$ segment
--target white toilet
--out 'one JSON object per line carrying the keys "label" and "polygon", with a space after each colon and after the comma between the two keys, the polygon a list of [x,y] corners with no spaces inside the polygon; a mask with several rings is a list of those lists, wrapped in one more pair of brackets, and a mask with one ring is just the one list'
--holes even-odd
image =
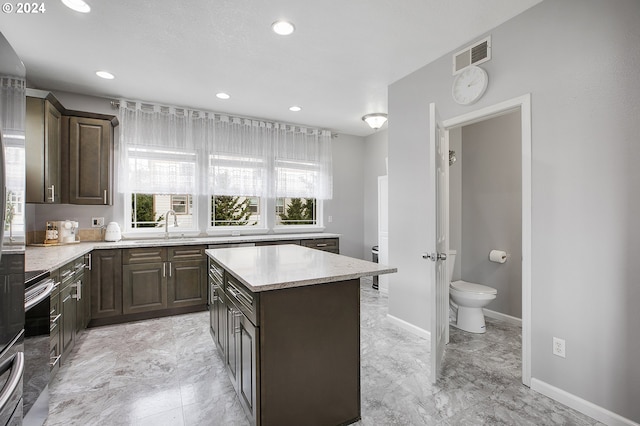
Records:
{"label": "white toilet", "polygon": [[486,329],[484,315],[482,308],[497,297],[497,290],[488,286],[462,281],[451,282],[452,279],[456,255],[456,251],[449,251],[448,261],[450,288],[450,305],[453,315],[450,324],[462,330],[474,333],[485,333]]}

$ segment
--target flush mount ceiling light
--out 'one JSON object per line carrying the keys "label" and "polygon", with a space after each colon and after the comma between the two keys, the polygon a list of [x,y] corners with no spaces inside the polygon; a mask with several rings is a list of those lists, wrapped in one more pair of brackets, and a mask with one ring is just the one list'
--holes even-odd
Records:
{"label": "flush mount ceiling light", "polygon": [[220,92],[216,94],[216,96],[217,98],[225,100],[230,98],[230,95],[226,93],[222,92]]}
{"label": "flush mount ceiling light", "polygon": [[295,30],[295,26],[291,23],[287,21],[281,20],[277,21],[276,21],[271,25],[272,29],[276,34],[281,35],[288,35],[292,34]]}
{"label": "flush mount ceiling light", "polygon": [[383,113],[371,113],[373,114],[368,114],[362,117],[362,120],[366,122],[372,129],[376,130],[382,127],[387,120],[387,114]]}
{"label": "flush mount ceiling light", "polygon": [[89,13],[91,9],[90,7],[85,1],[81,0],[61,0],[64,5],[73,10],[82,13]]}
{"label": "flush mount ceiling light", "polygon": [[302,110],[303,109],[299,106],[295,106],[295,105],[289,108],[290,111],[297,112]]}
{"label": "flush mount ceiling light", "polygon": [[104,79],[106,79],[110,80],[115,78],[115,76],[111,73],[107,71],[98,71],[97,70],[96,75]]}

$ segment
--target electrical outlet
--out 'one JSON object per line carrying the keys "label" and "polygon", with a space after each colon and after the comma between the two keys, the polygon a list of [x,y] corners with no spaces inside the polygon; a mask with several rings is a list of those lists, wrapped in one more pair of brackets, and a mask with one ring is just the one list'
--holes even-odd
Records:
{"label": "electrical outlet", "polygon": [[333,219],[333,218],[330,214],[328,217],[328,222],[331,223],[332,223]]}
{"label": "electrical outlet", "polygon": [[553,337],[553,354],[560,357],[565,358],[566,358],[565,347],[565,340],[559,338]]}
{"label": "electrical outlet", "polygon": [[93,217],[91,222],[91,226],[95,228],[101,227],[104,226],[104,217]]}

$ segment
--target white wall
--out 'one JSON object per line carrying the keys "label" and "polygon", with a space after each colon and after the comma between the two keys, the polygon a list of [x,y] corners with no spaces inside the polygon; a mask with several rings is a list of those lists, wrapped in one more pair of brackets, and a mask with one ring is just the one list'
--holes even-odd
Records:
{"label": "white wall", "polygon": [[[489,89],[478,103],[469,107],[458,106],[451,100],[451,55],[447,55],[389,86],[390,262],[400,271],[390,277],[389,314],[429,331],[429,264],[419,257],[433,239],[423,222],[406,221],[406,210],[426,212],[433,197],[426,185],[428,173],[428,104],[435,101],[444,120],[528,93],[532,94],[532,377],[636,422],[640,422],[640,326],[640,284],[640,227],[636,218],[640,217],[640,140],[640,104],[637,97],[640,92],[640,1],[618,0],[614,3],[595,0],[545,1],[492,30],[492,60],[483,64],[490,77]],[[555,335],[566,340],[566,360],[552,355],[552,339]]]}
{"label": "white wall", "polygon": [[388,155],[387,153],[388,145],[388,131],[385,129],[376,132],[366,137],[364,144],[364,235],[363,259],[371,260],[371,247],[378,244],[378,214],[377,210],[378,202],[378,177],[387,175],[385,159]]}
{"label": "white wall", "polygon": [[[341,234],[340,243],[340,253],[351,257],[362,258],[363,248],[363,218],[364,190],[363,186],[364,166],[364,138],[357,136],[339,134],[337,138],[333,139],[332,149],[333,175],[333,199],[325,202],[324,210],[325,232],[332,232]],[[332,216],[332,222],[328,223],[328,216]]]}

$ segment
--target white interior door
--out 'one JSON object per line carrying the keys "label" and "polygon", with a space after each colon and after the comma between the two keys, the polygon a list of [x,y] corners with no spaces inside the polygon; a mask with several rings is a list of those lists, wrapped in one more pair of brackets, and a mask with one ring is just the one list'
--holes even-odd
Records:
{"label": "white interior door", "polygon": [[449,302],[449,286],[446,260],[449,249],[448,235],[449,221],[449,200],[448,185],[449,173],[448,154],[449,148],[448,135],[437,112],[435,103],[430,103],[430,133],[429,144],[430,162],[429,173],[430,185],[433,194],[432,213],[428,219],[434,240],[430,245],[430,252],[423,255],[433,266],[431,270],[431,375],[434,384],[440,375],[445,351],[445,347],[449,340],[449,324],[448,320]]}

